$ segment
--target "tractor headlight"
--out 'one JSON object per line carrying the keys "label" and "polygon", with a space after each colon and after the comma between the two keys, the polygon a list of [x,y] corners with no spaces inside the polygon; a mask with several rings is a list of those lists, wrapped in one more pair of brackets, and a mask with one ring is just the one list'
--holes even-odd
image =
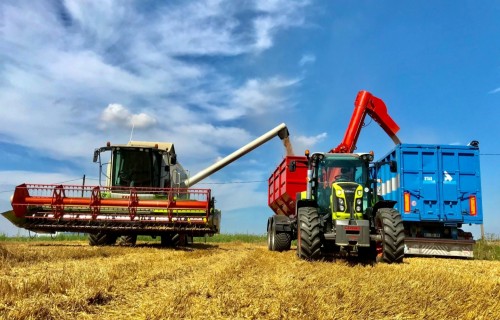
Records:
{"label": "tractor headlight", "polygon": [[356,194],[357,194],[358,197],[361,197],[363,195],[363,191],[361,190],[357,190]]}
{"label": "tractor headlight", "polygon": [[338,201],[339,201],[339,205],[344,205],[344,199],[343,198],[339,198]]}
{"label": "tractor headlight", "polygon": [[361,212],[361,206],[356,206],[356,210],[357,212]]}
{"label": "tractor headlight", "polygon": [[345,207],[342,205],[339,206],[340,211],[344,212],[345,211]]}
{"label": "tractor headlight", "polygon": [[336,192],[337,196],[342,196],[343,193],[342,190],[337,190]]}
{"label": "tractor headlight", "polygon": [[361,205],[362,201],[362,199],[356,199],[356,203],[357,205]]}

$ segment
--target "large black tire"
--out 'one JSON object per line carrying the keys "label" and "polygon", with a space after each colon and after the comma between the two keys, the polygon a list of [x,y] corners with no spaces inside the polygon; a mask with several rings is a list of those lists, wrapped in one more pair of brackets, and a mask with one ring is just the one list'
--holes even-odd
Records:
{"label": "large black tire", "polygon": [[118,245],[123,246],[135,246],[136,244],[137,239],[137,235],[123,235],[118,238]]}
{"label": "large black tire", "polygon": [[275,235],[274,220],[273,218],[269,218],[268,220],[267,233],[267,240],[268,250],[273,251],[275,251]]}
{"label": "large black tire", "polygon": [[316,208],[312,207],[303,207],[298,209],[297,244],[297,254],[300,259],[311,260],[315,260],[321,258],[322,235],[319,215]]}
{"label": "large black tire", "polygon": [[117,236],[113,234],[109,233],[101,232],[97,232],[99,233],[89,233],[88,235],[89,245],[92,246],[97,246],[114,245],[117,239]]}
{"label": "large black tire", "polygon": [[281,232],[275,234],[274,242],[275,246],[275,251],[281,252],[284,251],[290,250],[291,244],[291,234],[289,233]]}
{"label": "large black tire", "polygon": [[179,246],[180,238],[179,234],[177,233],[171,234],[173,233],[169,233],[167,234],[163,234],[161,237],[161,246],[165,247],[169,247],[174,248],[178,246]]}
{"label": "large black tire", "polygon": [[403,262],[404,254],[404,228],[400,213],[396,209],[388,208],[382,208],[377,211],[375,219],[375,226],[382,238],[381,251],[377,257],[377,262],[395,263],[399,263]]}

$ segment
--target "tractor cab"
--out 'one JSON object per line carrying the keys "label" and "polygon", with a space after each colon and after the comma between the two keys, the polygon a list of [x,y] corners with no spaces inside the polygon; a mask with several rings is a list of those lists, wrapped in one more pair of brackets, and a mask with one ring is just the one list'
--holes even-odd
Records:
{"label": "tractor cab", "polygon": [[369,162],[373,160],[373,156],[369,154],[344,154],[314,153],[311,157],[310,161],[311,183],[311,198],[316,199],[319,213],[323,215],[329,213],[333,220],[344,219],[362,219],[364,210],[369,206],[371,194],[369,187]]}

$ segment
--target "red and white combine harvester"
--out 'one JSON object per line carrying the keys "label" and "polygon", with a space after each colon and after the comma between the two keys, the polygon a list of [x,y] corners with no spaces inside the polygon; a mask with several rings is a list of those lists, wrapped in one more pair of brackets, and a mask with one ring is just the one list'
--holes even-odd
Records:
{"label": "red and white combine harvester", "polygon": [[135,244],[138,235],[160,236],[162,245],[173,246],[191,241],[193,236],[213,235],[220,232],[221,212],[213,206],[215,202],[210,189],[192,188],[195,184],[276,136],[282,139],[288,138],[289,133],[285,124],[281,124],[219,161],[190,178],[177,160],[175,149],[172,143],[132,141],[124,145],[115,145],[108,142],[106,146],[95,150],[93,161],[99,163],[100,177],[104,175],[105,179],[96,186],[25,184],[17,186],[11,199],[13,209],[2,214],[16,226],[32,231],[42,233],[67,232],[87,232],[90,245],[111,245],[117,242],[129,245]]}

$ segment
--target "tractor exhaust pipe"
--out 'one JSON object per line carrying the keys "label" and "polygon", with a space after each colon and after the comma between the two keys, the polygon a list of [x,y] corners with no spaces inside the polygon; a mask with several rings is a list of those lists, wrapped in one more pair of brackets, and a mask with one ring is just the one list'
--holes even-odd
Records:
{"label": "tractor exhaust pipe", "polygon": [[[195,184],[221,169],[246,154],[277,136],[282,140],[287,142],[289,144],[288,138],[289,136],[289,132],[285,124],[283,123],[273,129],[232,153],[219,161],[196,174],[183,181],[182,185],[187,188],[191,187]],[[290,153],[287,146],[287,152]]]}

